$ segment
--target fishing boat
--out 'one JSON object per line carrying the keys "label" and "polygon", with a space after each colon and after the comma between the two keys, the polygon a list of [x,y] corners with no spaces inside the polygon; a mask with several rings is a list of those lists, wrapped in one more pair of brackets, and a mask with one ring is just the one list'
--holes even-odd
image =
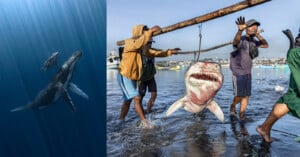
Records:
{"label": "fishing boat", "polygon": [[156,65],[156,69],[161,70],[180,70],[181,68],[181,66],[173,63],[171,64],[170,65],[167,61],[167,63],[157,63]]}
{"label": "fishing boat", "polygon": [[120,63],[120,58],[118,56],[114,55],[109,55],[106,60],[106,64],[108,69],[117,69]]}
{"label": "fishing boat", "polygon": [[171,70],[180,70],[181,68],[181,66],[179,65],[176,65],[172,66],[168,69]]}
{"label": "fishing boat", "polygon": [[259,65],[259,68],[288,68],[288,65],[286,64],[280,64],[274,63],[276,64],[272,64],[264,65],[266,64]]}
{"label": "fishing boat", "polygon": [[271,69],[276,68],[276,65],[270,64],[269,64],[263,64],[259,65],[259,68],[268,69],[273,68]]}

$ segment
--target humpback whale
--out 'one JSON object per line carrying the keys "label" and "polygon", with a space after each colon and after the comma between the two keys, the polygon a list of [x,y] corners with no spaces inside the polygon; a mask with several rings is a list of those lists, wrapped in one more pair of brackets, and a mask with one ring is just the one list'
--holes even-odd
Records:
{"label": "humpback whale", "polygon": [[87,99],[88,99],[88,96],[74,84],[69,81],[71,81],[75,66],[78,61],[81,57],[83,53],[80,51],[75,51],[67,61],[65,61],[53,78],[51,82],[43,89],[40,91],[32,102],[30,102],[24,106],[21,106],[11,110],[11,112],[20,111],[20,110],[29,109],[40,109],[48,106],[52,104],[58,100],[61,97],[66,101],[68,105],[74,113],[76,111],[75,106],[67,90],[69,89],[75,93]]}
{"label": "humpback whale", "polygon": [[40,67],[42,68],[40,69],[45,71],[49,68],[55,64],[57,67],[57,57],[59,53],[60,52],[53,52],[55,53],[51,53],[53,54],[44,62],[42,67]]}

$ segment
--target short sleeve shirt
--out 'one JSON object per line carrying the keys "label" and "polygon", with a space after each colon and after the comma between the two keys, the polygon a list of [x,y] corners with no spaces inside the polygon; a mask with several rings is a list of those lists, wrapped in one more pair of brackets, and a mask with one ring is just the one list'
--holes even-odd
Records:
{"label": "short sleeve shirt", "polygon": [[239,52],[235,57],[230,56],[230,68],[234,76],[235,75],[242,75],[251,74],[252,64],[252,60],[249,54],[249,44],[255,44],[256,47],[259,47],[261,44],[262,43],[254,39],[247,39],[246,35],[242,36],[237,48]]}

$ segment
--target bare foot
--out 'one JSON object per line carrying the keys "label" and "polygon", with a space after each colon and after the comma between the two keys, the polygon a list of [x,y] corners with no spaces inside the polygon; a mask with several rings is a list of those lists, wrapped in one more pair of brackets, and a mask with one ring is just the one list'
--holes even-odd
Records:
{"label": "bare foot", "polygon": [[270,137],[270,132],[265,130],[264,129],[262,126],[260,126],[256,128],[256,131],[263,137],[266,142],[272,142],[272,139]]}

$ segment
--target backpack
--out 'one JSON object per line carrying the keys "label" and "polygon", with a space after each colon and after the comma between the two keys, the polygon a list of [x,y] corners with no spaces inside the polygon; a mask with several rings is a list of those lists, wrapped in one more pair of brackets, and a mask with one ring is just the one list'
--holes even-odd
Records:
{"label": "backpack", "polygon": [[255,44],[256,43],[251,42],[247,42],[249,43],[249,54],[252,60],[253,59],[257,57],[258,57],[259,53],[259,51]]}
{"label": "backpack", "polygon": [[[259,53],[259,51],[254,42],[248,41],[249,47],[249,55],[251,59],[253,59],[257,57],[258,57]],[[240,49],[239,48],[235,50],[230,53],[233,58],[238,54]],[[241,40],[245,40],[247,39],[243,39]]]}

